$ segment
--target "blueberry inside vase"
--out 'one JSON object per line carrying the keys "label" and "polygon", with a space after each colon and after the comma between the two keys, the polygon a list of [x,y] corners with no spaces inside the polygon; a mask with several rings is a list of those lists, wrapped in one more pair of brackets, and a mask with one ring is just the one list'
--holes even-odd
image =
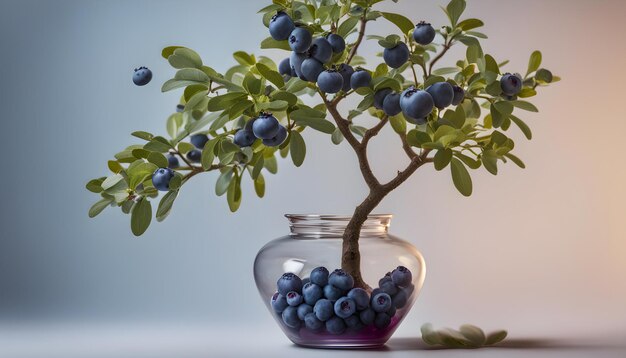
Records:
{"label": "blueberry inside vase", "polygon": [[350,220],[351,216],[325,215],[286,215],[289,223],[290,234],[267,243],[259,252],[254,263],[254,271],[257,287],[271,314],[290,340],[301,346],[339,348],[370,348],[384,345],[409,311],[422,287],[425,274],[425,265],[423,257],[413,245],[388,233],[391,215],[369,215],[363,224],[360,233],[361,272],[363,280],[372,284],[365,287],[357,286],[353,276],[341,267],[341,258],[343,233]]}

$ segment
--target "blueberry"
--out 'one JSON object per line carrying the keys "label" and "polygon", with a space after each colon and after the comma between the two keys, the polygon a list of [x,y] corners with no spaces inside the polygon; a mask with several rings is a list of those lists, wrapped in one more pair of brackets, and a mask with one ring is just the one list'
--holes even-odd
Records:
{"label": "blueberry", "polygon": [[286,76],[292,76],[292,69],[290,64],[290,60],[289,58],[285,58],[279,63],[278,67],[278,71],[281,75]]}
{"label": "blueberry", "polygon": [[391,317],[395,316],[397,309],[393,304],[392,304],[390,308],[384,313],[386,313]]}
{"label": "blueberry", "polygon": [[398,68],[405,64],[408,61],[410,52],[406,44],[400,41],[395,47],[391,48],[385,48],[383,52],[383,59],[387,65],[393,68]]}
{"label": "blueberry", "polygon": [[350,79],[350,85],[352,89],[355,89],[363,87],[369,87],[371,83],[372,78],[370,72],[366,70],[362,69],[357,69],[352,75]]}
{"label": "blueberry", "polygon": [[434,107],[433,97],[428,92],[416,89],[412,87],[402,92],[400,100],[400,105],[405,116],[418,122],[422,121],[425,122],[423,119],[428,116]]}
{"label": "blueberry", "polygon": [[289,306],[299,306],[303,301],[303,297],[299,293],[294,291],[287,292],[286,299]]}
{"label": "blueberry", "polygon": [[324,297],[332,301],[336,301],[344,295],[344,292],[340,289],[332,285],[328,284],[328,285],[324,286],[323,290],[324,294]]}
{"label": "blueberry", "polygon": [[324,38],[317,38],[313,40],[311,45],[308,51],[309,57],[313,58],[322,63],[326,63],[330,61],[333,53],[332,47],[328,40]]}
{"label": "blueberry", "polygon": [[432,97],[435,107],[442,109],[451,105],[454,97],[454,90],[451,84],[447,82],[438,82],[428,87],[426,90]]}
{"label": "blueberry", "polygon": [[518,75],[514,75],[509,73],[504,74],[500,80],[502,92],[508,96],[515,96],[521,91],[522,87],[522,79]]}
{"label": "blueberry", "polygon": [[374,322],[374,326],[375,324],[376,328],[381,329],[386,328],[391,322],[391,318],[387,313],[381,312],[382,313],[377,313]]}
{"label": "blueberry", "polygon": [[288,306],[288,304],[285,297],[279,293],[277,292],[272,296],[271,301],[271,305],[275,312],[280,313],[282,313]]}
{"label": "blueberry", "polygon": [[174,176],[174,171],[169,168],[158,168],[152,175],[152,181],[153,185],[157,190],[162,191],[169,191],[169,185],[171,180]]}
{"label": "blueberry", "polygon": [[310,305],[314,305],[317,301],[323,297],[323,292],[322,288],[318,285],[311,282],[304,284],[303,289],[302,287],[303,297],[305,302]]}
{"label": "blueberry", "polygon": [[176,112],[178,113],[182,113],[184,111],[185,107],[183,104],[178,104],[176,107]]}
{"label": "blueberry", "polygon": [[348,292],[347,296],[355,301],[357,310],[361,311],[365,309],[370,306],[369,305],[370,297],[366,290],[365,290],[361,288],[353,288]]}
{"label": "blueberry", "polygon": [[269,31],[272,38],[278,41],[287,40],[289,36],[294,29],[295,25],[291,18],[284,12],[280,11],[272,17],[269,23]]}
{"label": "blueberry", "polygon": [[376,289],[373,289],[370,295],[370,297],[372,297],[379,293],[380,293],[384,292],[379,288],[374,288]]}
{"label": "blueberry", "polygon": [[354,331],[358,331],[364,328],[364,326],[357,315],[353,315],[344,319],[344,321],[348,330]]}
{"label": "blueberry", "polygon": [[339,35],[335,34],[330,34],[326,37],[331,46],[334,53],[339,53],[344,51],[346,46],[346,44],[344,38]]}
{"label": "blueberry", "polygon": [[376,316],[376,312],[372,309],[371,308],[367,308],[359,313],[359,317],[362,323],[367,326],[373,324]]}
{"label": "blueberry", "polygon": [[245,124],[243,129],[247,131],[253,132],[253,125],[256,118],[251,118],[253,119],[248,120]]}
{"label": "blueberry", "polygon": [[387,95],[383,101],[383,110],[386,115],[390,116],[394,116],[400,113],[401,113],[402,109],[400,107],[400,94],[396,93],[391,93]]}
{"label": "blueberry", "polygon": [[301,68],[303,62],[306,58],[306,55],[300,53],[292,52],[289,59],[290,64],[292,71],[292,75],[294,75],[300,78],[301,79],[306,80],[306,78],[302,75]]}
{"label": "blueberry", "polygon": [[392,299],[392,305],[398,309],[403,308],[406,304],[408,300],[409,295],[406,289],[402,288],[401,287],[398,292]]}
{"label": "blueberry", "polygon": [[385,276],[378,281],[378,286],[381,287],[384,282],[387,281],[391,281],[391,272],[388,272]]}
{"label": "blueberry", "polygon": [[289,46],[293,51],[298,53],[302,53],[306,52],[309,48],[312,42],[312,35],[308,30],[304,28],[298,27],[293,30],[290,34],[288,38]]}
{"label": "blueberry", "polygon": [[300,293],[302,288],[302,282],[300,278],[296,275],[292,273],[284,273],[277,282],[278,291],[281,295],[286,296],[290,291],[294,291]]}
{"label": "blueberry", "polygon": [[273,137],[269,139],[263,139],[263,144],[267,146],[272,147],[277,146],[283,143],[287,136],[287,132],[285,127],[281,125],[279,125],[279,129],[276,135]]}
{"label": "blueberry", "polygon": [[337,93],[342,89],[343,85],[343,79],[342,75],[335,70],[327,70],[322,72],[319,76],[317,80],[317,84],[319,88],[322,92],[329,93]]}
{"label": "blueberry", "polygon": [[173,169],[179,167],[179,161],[177,157],[174,155],[170,154],[167,156],[168,162],[168,168]]}
{"label": "blueberry", "polygon": [[326,321],[334,315],[334,309],[333,304],[330,300],[324,299],[319,299],[315,304],[313,310],[317,319],[321,321]]}
{"label": "blueberry", "polygon": [[320,266],[312,270],[310,276],[311,282],[321,287],[324,287],[328,282],[329,271],[324,267]]}
{"label": "blueberry", "polygon": [[282,313],[282,319],[283,321],[288,327],[293,328],[298,328],[300,325],[300,320],[297,313],[297,308],[292,306],[287,306]]}
{"label": "blueberry", "polygon": [[146,67],[142,66],[134,70],[133,78],[132,79],[134,84],[138,86],[143,86],[147,84],[151,81],[152,77],[152,72]]}
{"label": "blueberry", "polygon": [[389,88],[385,88],[378,90],[374,95],[374,107],[378,109],[383,109],[384,101],[385,97],[391,93],[394,92]]}
{"label": "blueberry", "polygon": [[371,302],[371,306],[374,311],[379,312],[384,312],[388,310],[391,306],[391,298],[389,294],[382,292],[381,292],[372,297]]}
{"label": "blueberry", "polygon": [[272,115],[268,113],[261,113],[258,118],[255,119],[252,127],[254,135],[258,138],[263,139],[271,139],[277,135],[281,126],[276,118]]}
{"label": "blueberry", "polygon": [[351,86],[351,76],[353,75],[354,71],[353,67],[349,65],[345,64],[341,64],[339,67],[338,71],[341,75],[343,79],[343,81],[342,90],[346,92],[350,90]]}
{"label": "blueberry", "polygon": [[253,133],[253,132],[245,130],[246,129],[240,129],[235,133],[233,142],[240,147],[248,147],[252,145],[256,139],[256,138]]}
{"label": "blueberry", "polygon": [[316,331],[321,330],[324,326],[324,322],[319,320],[316,316],[315,313],[309,313],[305,315],[304,321],[306,328],[312,331]]}
{"label": "blueberry", "polygon": [[205,134],[195,134],[190,137],[190,141],[195,147],[199,149],[203,149],[209,139],[207,135]]}
{"label": "blueberry", "polygon": [[334,311],[336,315],[342,318],[346,318],[350,316],[356,312],[356,302],[352,298],[346,297],[341,297],[335,302],[334,307]]}
{"label": "blueberry", "polygon": [[326,324],[326,330],[330,333],[336,335],[337,335],[341,334],[345,332],[346,328],[345,322],[340,318],[335,316],[326,321],[325,326]]}
{"label": "blueberry", "polygon": [[412,281],[412,274],[409,269],[403,266],[398,266],[397,268],[392,271],[391,277],[395,285],[402,287],[405,287],[410,285]]}
{"label": "blueberry", "polygon": [[329,279],[329,284],[341,290],[346,291],[350,290],[354,285],[354,280],[351,275],[347,273],[341,269],[336,269],[330,274]]}
{"label": "blueberry", "polygon": [[193,149],[186,154],[186,158],[190,161],[194,163],[199,163],[201,160],[202,152],[198,149]]}
{"label": "blueberry", "polygon": [[459,86],[453,86],[454,96],[451,104],[456,106],[457,105],[458,105],[463,101],[465,96],[465,92],[464,89]]}
{"label": "blueberry", "polygon": [[297,314],[300,320],[304,320],[307,314],[308,314],[313,312],[313,308],[312,306],[305,303],[301,304],[297,307]]}
{"label": "blueberry", "polygon": [[324,67],[322,63],[314,58],[307,58],[302,62],[301,69],[302,74],[308,81],[312,82],[316,82],[320,73],[324,72]]}
{"label": "blueberry", "polygon": [[395,295],[398,291],[398,289],[396,285],[391,281],[393,280],[384,280],[380,286],[381,291],[391,296]]}
{"label": "blueberry", "polygon": [[413,31],[413,37],[416,42],[422,45],[427,45],[431,43],[434,39],[436,34],[435,30],[431,24],[424,22],[426,21],[422,21],[418,23]]}

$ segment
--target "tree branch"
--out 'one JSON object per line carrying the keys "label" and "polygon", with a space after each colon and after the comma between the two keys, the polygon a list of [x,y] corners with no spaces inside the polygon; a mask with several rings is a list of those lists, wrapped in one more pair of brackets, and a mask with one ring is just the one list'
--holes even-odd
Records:
{"label": "tree branch", "polygon": [[388,193],[396,188],[405,181],[420,167],[426,163],[430,162],[433,160],[427,157],[427,156],[431,149],[427,149],[422,152],[422,154],[413,158],[409,164],[403,171],[399,172],[397,176],[387,183],[382,185],[383,191]]}
{"label": "tree branch", "polygon": [[367,146],[368,143],[371,138],[377,135],[380,131],[386,124],[388,121],[388,117],[386,114],[375,126],[367,130],[364,135],[361,144],[363,146]]}
{"label": "tree branch", "polygon": [[365,11],[362,17],[361,16],[360,26],[359,30],[358,37],[349,53],[347,58],[345,62],[346,64],[350,64],[354,56],[357,52],[357,50],[362,41],[363,37],[364,37],[366,25],[367,21],[365,17],[366,16]]}
{"label": "tree branch", "polygon": [[429,65],[428,75],[429,77],[432,73],[433,68],[436,63],[444,56],[453,44],[452,40],[448,43],[444,42],[443,49],[436,57],[432,59]]}
{"label": "tree branch", "polygon": [[413,150],[409,144],[406,137],[406,134],[403,135],[403,134],[398,133],[399,136],[401,140],[403,149],[407,155],[411,160],[418,156]]}

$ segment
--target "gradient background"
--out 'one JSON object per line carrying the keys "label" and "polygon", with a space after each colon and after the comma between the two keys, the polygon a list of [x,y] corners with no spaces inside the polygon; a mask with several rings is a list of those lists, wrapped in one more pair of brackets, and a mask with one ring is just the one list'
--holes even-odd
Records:
{"label": "gradient background", "polygon": [[[160,94],[160,85],[175,73],[160,56],[162,46],[185,45],[197,50],[207,64],[222,72],[233,63],[230,53],[241,49],[259,54],[258,43],[268,35],[256,12],[266,1],[2,1],[0,15],[0,60],[4,173],[0,178],[0,356],[100,356],[245,356],[244,347],[275,356],[292,355],[295,349],[272,322],[256,292],[251,271],[255,254],[264,243],[287,232],[285,213],[350,213],[366,192],[348,145],[333,146],[327,136],[307,130],[308,157],[301,169],[282,159],[278,176],[267,175],[267,198],[258,200],[249,184],[244,189],[244,201],[238,214],[229,214],[225,200],[213,195],[214,173],[194,178],[180,196],[167,222],[153,225],[141,239],[131,236],[128,217],[109,209],[95,220],[87,219],[87,210],[97,197],[83,189],[87,179],[106,174],[106,159],[133,141],[128,133],[139,129],[163,134],[165,119],[172,111],[180,93]],[[454,190],[448,171],[421,170],[386,199],[377,211],[395,213],[391,232],[414,243],[427,258],[428,272],[424,291],[395,337],[417,337],[422,322],[456,326],[469,321],[487,329],[508,328],[512,338],[532,338],[536,349],[568,349],[573,357],[587,340],[598,342],[607,337],[626,338],[626,188],[626,161],[622,151],[626,122],[623,108],[626,21],[625,1],[503,1],[470,1],[465,16],[483,18],[488,39],[482,47],[498,59],[512,59],[506,70],[524,72],[530,52],[542,49],[545,65],[564,79],[532,100],[542,112],[523,116],[535,134],[530,143],[513,127],[517,153],[528,164],[526,171],[507,164],[496,178],[482,169],[473,173],[474,195],[467,200]],[[370,154],[376,172],[385,179],[407,163],[395,136],[388,127],[372,144]],[[403,1],[381,7],[440,25],[447,21],[438,6],[446,1]],[[154,70],[154,80],[141,89],[130,82],[133,68],[144,65]],[[370,35],[396,31],[382,18],[369,28]],[[446,67],[465,52],[459,45],[440,64]],[[380,49],[370,40],[360,53],[370,57]],[[597,348],[603,355],[623,357],[624,351]],[[314,356],[331,353],[299,349],[297,354]],[[570,339],[571,344],[549,345],[547,339]],[[236,335],[250,335],[247,345],[235,340]],[[401,338],[389,345],[401,350]],[[276,61],[285,55],[269,51]],[[471,356],[476,352],[449,352]]]}

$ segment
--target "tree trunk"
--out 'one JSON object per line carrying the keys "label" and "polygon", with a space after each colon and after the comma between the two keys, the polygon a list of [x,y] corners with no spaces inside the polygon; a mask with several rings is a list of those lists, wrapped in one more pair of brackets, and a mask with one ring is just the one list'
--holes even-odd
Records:
{"label": "tree trunk", "polygon": [[352,217],[348,223],[343,234],[342,253],[342,269],[348,273],[354,278],[355,286],[369,290],[372,290],[367,283],[363,280],[361,272],[359,242],[360,232],[363,224],[367,220],[368,216],[387,194],[384,190],[379,189],[377,190],[372,190],[365,200],[358,206],[356,207]]}

